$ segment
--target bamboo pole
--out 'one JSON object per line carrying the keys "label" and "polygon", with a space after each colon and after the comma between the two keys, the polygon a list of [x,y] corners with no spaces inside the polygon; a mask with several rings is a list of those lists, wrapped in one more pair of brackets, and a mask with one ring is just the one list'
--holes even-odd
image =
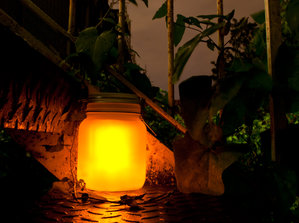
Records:
{"label": "bamboo pole", "polygon": [[[219,49],[218,52],[219,56],[218,65],[218,76],[220,79],[223,78],[224,74],[224,57],[223,53],[224,43],[224,37],[223,28],[218,30],[218,45]],[[217,0],[217,14],[222,16],[223,14],[223,0]],[[222,18],[218,18],[218,23],[224,22]]]}
{"label": "bamboo pole", "polygon": [[[278,81],[278,74],[275,69],[275,65],[274,63],[277,56],[279,47],[282,42],[281,26],[280,7],[280,0],[265,0],[266,25],[267,49],[268,71],[269,74],[272,78],[275,90],[275,86]],[[279,161],[279,149],[277,146],[277,139],[279,131],[286,128],[287,124],[287,120],[285,114],[283,103],[283,101],[277,93],[273,91],[270,97],[270,109],[271,131],[271,161]]]}
{"label": "bamboo pole", "polygon": [[[25,41],[35,50],[40,53],[56,65],[66,72],[70,71],[71,69],[70,65],[65,62],[64,60],[54,53],[46,46],[42,42],[38,40],[29,32],[21,26],[12,18],[8,15],[0,8],[0,24],[8,28],[17,35],[21,37]],[[163,118],[171,124],[180,131],[185,134],[187,130],[167,113],[149,98],[140,91],[132,84],[128,81],[120,74],[115,71],[109,67],[107,67],[108,72],[109,72],[126,86],[130,89],[138,96],[141,98],[151,107]]]}
{"label": "bamboo pole", "polygon": [[125,31],[125,12],[126,8],[125,4],[125,0],[119,0],[119,19],[120,33],[118,37],[118,47],[119,55],[118,59],[119,69],[122,74],[124,71],[125,55],[125,41],[124,37]]}
{"label": "bamboo pole", "polygon": [[144,94],[140,91],[132,84],[128,81],[120,74],[111,68],[110,67],[106,67],[107,71],[115,77],[120,81],[126,86],[130,89],[138,96],[144,100],[146,104],[147,104],[154,109],[157,113],[171,124],[177,129],[183,133],[185,134],[187,130],[186,129],[185,127],[184,127],[174,119],[167,113]]}
{"label": "bamboo pole", "polygon": [[54,30],[60,33],[69,39],[73,42],[77,39],[69,33],[63,28],[58,24],[49,16],[44,12],[37,6],[32,2],[29,0],[20,0],[24,6],[25,6],[28,8],[38,16],[45,22]]}
{"label": "bamboo pole", "polygon": [[74,35],[76,31],[76,0],[69,0],[69,9],[68,26],[68,33],[72,35]]}
{"label": "bamboo pole", "polygon": [[27,44],[40,53],[52,62],[65,71],[69,71],[70,70],[70,66],[68,64],[64,63],[62,59],[56,54],[52,51],[40,41],[37,39],[29,32],[21,26],[11,17],[7,14],[1,8],[0,11],[0,22],[3,26],[7,27],[14,33],[22,38]]}
{"label": "bamboo pole", "polygon": [[167,0],[167,17],[168,37],[168,103],[170,108],[173,108],[174,104],[174,86],[172,80],[173,75],[174,71],[174,38],[173,40],[174,24],[173,17],[174,5],[173,0]]}

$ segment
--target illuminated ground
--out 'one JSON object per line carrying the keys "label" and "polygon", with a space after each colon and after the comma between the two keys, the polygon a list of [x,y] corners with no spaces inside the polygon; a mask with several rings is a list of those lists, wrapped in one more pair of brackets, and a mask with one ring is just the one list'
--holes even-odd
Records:
{"label": "illuminated ground", "polygon": [[[69,198],[55,199],[47,197],[41,200],[31,211],[30,215],[33,222],[136,222],[189,222],[233,222],[230,217],[231,213],[223,198],[219,197],[214,197],[202,195],[188,195],[180,193],[175,188],[165,188],[152,187],[148,188],[144,188],[140,190],[131,192],[89,192],[89,197],[86,202],[82,202],[82,199],[76,200]],[[124,194],[128,196],[121,199]]]}

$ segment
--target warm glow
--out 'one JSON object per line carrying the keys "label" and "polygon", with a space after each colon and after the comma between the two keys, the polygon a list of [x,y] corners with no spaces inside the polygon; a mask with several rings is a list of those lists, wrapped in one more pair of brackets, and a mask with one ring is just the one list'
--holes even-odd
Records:
{"label": "warm glow", "polygon": [[100,191],[118,191],[139,189],[144,185],[146,170],[146,129],[144,125],[137,114],[106,112],[88,114],[87,118],[82,122],[79,129],[78,156],[78,170],[77,174],[78,179],[83,179],[86,183],[87,188]]}

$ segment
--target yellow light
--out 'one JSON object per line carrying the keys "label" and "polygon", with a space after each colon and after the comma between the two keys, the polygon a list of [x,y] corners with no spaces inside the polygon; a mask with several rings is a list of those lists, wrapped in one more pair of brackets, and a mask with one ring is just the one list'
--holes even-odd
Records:
{"label": "yellow light", "polygon": [[140,119],[140,114],[136,113],[118,112],[104,112],[88,112],[87,117],[81,124],[79,128],[78,145],[78,157],[77,178],[85,181],[87,188],[100,191],[119,191],[140,189],[143,185],[145,181],[146,167],[146,128],[144,124]]}

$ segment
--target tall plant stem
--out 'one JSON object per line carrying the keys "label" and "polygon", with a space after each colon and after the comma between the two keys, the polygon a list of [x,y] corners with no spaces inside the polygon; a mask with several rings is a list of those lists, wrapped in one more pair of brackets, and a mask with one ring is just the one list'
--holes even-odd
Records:
{"label": "tall plant stem", "polygon": [[173,75],[174,71],[174,43],[173,36],[174,26],[173,15],[174,7],[173,0],[167,0],[167,17],[168,37],[168,103],[171,109],[174,105],[174,86],[172,80]]}
{"label": "tall plant stem", "polygon": [[281,26],[280,9],[280,0],[265,0],[266,24],[267,48],[268,70],[269,75],[272,77],[274,89],[270,97],[270,109],[271,131],[271,161],[279,161],[279,151],[280,149],[277,144],[278,134],[281,130],[285,129],[287,125],[287,121],[284,108],[283,101],[280,96],[277,92],[275,86],[279,79],[279,75],[275,69],[275,62],[278,52],[279,47],[282,42]]}
{"label": "tall plant stem", "polygon": [[[219,78],[223,78],[224,74],[224,56],[223,52],[224,46],[224,37],[223,28],[218,30],[218,49],[219,54],[218,71],[218,76]],[[217,14],[222,16],[223,14],[223,0],[217,0]],[[222,21],[224,20],[220,17],[219,16],[218,23],[224,22]]]}
{"label": "tall plant stem", "polygon": [[119,69],[122,74],[124,72],[124,68],[125,54],[124,56],[125,50],[125,41],[124,37],[125,31],[125,12],[126,8],[125,4],[125,0],[119,0],[119,19],[120,33],[118,37],[118,47],[119,55],[118,59]]}

